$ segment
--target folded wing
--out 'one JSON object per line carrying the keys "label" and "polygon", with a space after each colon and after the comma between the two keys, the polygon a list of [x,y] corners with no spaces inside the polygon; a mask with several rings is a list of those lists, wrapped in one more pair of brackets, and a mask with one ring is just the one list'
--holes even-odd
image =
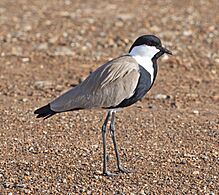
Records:
{"label": "folded wing", "polygon": [[139,66],[136,61],[132,57],[127,55],[128,56],[123,56],[113,60],[105,64],[100,67],[94,72],[88,76],[86,80],[74,88],[71,89],[51,102],[50,105],[51,110],[57,112],[61,112],[73,110],[78,109],[85,109],[103,107],[101,108],[115,107],[120,104],[124,100],[130,98],[134,94],[140,75],[139,70]]}

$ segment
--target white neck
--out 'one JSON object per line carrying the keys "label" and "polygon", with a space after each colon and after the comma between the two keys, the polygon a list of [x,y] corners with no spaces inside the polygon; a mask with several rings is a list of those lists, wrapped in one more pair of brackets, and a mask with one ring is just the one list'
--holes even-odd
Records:
{"label": "white neck", "polygon": [[156,47],[152,46],[142,45],[138,46],[136,46],[131,50],[129,54],[137,61],[137,63],[147,70],[151,76],[151,83],[153,82],[154,76],[154,71],[152,59],[159,51]]}

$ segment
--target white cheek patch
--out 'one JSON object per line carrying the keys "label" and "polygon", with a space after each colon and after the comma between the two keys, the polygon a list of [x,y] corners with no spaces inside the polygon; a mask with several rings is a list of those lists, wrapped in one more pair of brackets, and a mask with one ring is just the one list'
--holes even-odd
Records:
{"label": "white cheek patch", "polygon": [[147,46],[145,45],[146,50],[145,48],[146,51],[144,52],[147,53],[148,56],[154,57],[154,55],[155,55],[161,50],[158,49],[154,46]]}
{"label": "white cheek patch", "polygon": [[131,51],[129,54],[133,56],[138,56],[147,57],[152,59],[154,56],[155,55],[159,52],[159,48],[158,50],[155,46],[139,45],[141,46],[135,46]]}
{"label": "white cheek patch", "polygon": [[132,56],[137,62],[137,63],[143,67],[151,76],[151,85],[152,83],[154,78],[154,74],[153,61],[152,63],[151,58],[144,58],[140,56]]}
{"label": "white cheek patch", "polygon": [[153,82],[154,76],[154,71],[152,59],[159,51],[155,46],[151,46],[141,45],[133,48],[129,54],[136,60],[138,64],[145,68],[145,69],[151,76],[151,83]]}

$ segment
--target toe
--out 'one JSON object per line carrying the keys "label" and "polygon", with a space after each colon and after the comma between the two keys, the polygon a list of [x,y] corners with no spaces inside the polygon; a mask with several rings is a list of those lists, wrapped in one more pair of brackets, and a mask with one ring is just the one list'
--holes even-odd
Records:
{"label": "toe", "polygon": [[102,173],[104,174],[102,175],[112,177],[114,176],[117,176],[119,174],[108,172],[110,171],[106,171]]}
{"label": "toe", "polygon": [[127,169],[121,166],[118,167],[118,168],[120,172],[125,173],[129,173],[132,172]]}

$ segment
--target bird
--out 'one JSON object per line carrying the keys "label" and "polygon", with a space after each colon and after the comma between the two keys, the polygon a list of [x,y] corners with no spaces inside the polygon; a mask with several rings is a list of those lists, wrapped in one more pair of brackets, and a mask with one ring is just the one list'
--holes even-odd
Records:
{"label": "bird", "polygon": [[[93,72],[82,82],[56,98],[46,105],[35,110],[34,112],[37,116],[37,118],[42,118],[46,119],[58,113],[64,112],[98,108],[106,110],[107,114],[102,127],[103,158],[103,175],[108,176],[113,176],[119,173],[129,173],[130,171],[122,166],[121,163],[117,146],[116,138],[115,134],[116,130],[115,125],[115,116],[118,111],[135,103],[143,98],[153,85],[156,77],[158,69],[157,60],[164,54],[172,55],[171,51],[162,46],[161,40],[156,35],[142,35],[135,40],[131,46],[128,53],[125,54],[109,61],[98,68]],[[118,171],[114,173],[110,172],[107,167],[107,158],[106,135],[108,131],[111,136],[115,153],[117,167]],[[109,130],[107,127],[110,121]]]}

